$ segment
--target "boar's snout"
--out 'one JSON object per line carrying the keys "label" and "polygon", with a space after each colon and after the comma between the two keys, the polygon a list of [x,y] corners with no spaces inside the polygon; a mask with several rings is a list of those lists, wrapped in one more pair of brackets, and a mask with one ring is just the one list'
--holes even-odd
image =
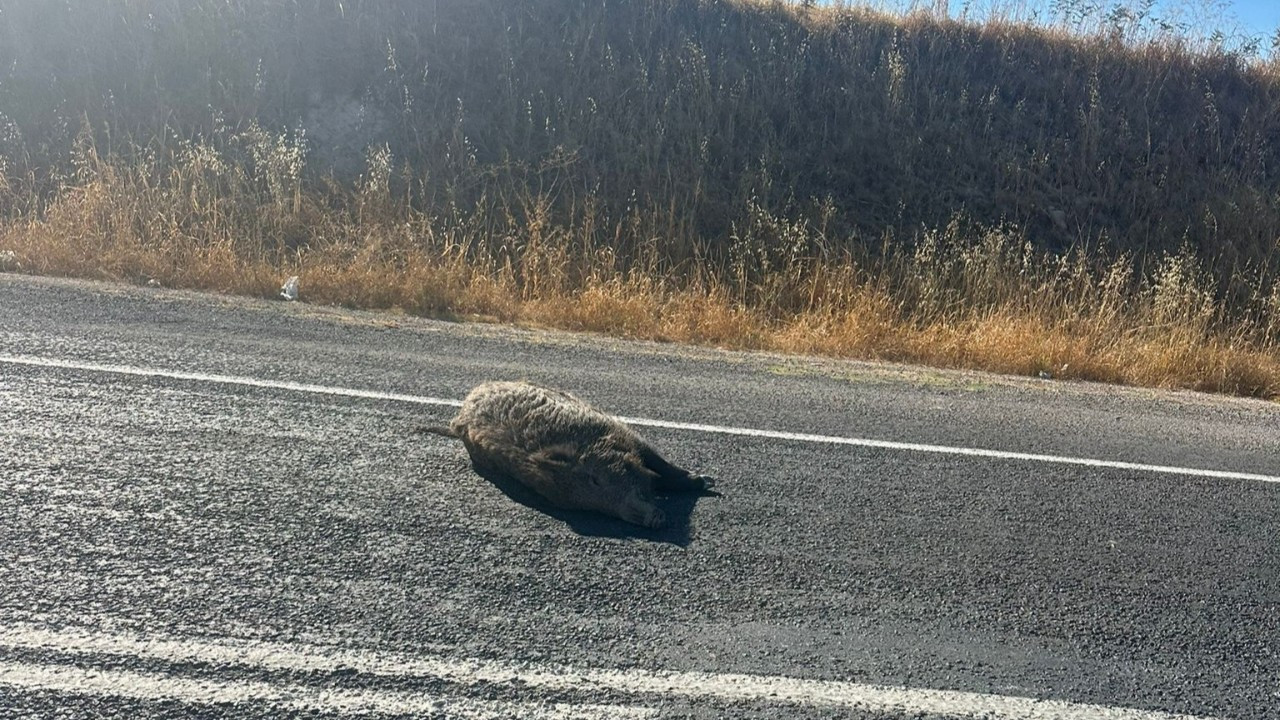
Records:
{"label": "boar's snout", "polygon": [[653,506],[651,502],[646,502],[636,498],[634,502],[630,502],[625,506],[623,519],[634,524],[655,529],[665,526],[666,522],[666,514],[660,509]]}

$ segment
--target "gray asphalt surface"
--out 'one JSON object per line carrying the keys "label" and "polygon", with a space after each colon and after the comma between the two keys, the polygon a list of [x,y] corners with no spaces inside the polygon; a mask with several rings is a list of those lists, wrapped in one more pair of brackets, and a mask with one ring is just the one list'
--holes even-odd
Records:
{"label": "gray asphalt surface", "polygon": [[[13,679],[32,667],[202,680],[238,687],[253,683],[440,697],[500,703],[598,704],[657,708],[660,717],[904,717],[800,702],[742,701],[601,688],[563,689],[340,669],[327,672],[5,640],[5,630],[219,642],[239,640],[536,666],[747,674],[980,693],[1225,718],[1280,718],[1280,484],[648,428],[643,433],[675,463],[720,477],[720,496],[667,502],[687,523],[654,534],[597,517],[530,507],[474,475],[460,444],[411,430],[452,416],[450,407],[0,361],[0,717],[339,717],[341,707],[292,711],[259,696],[213,701],[36,687]],[[0,275],[0,355],[225,375],[454,399],[482,380],[525,378],[565,388],[616,414],[675,421],[1280,475],[1280,406],[1263,402],[966,373],[703,350],[149,289]]]}

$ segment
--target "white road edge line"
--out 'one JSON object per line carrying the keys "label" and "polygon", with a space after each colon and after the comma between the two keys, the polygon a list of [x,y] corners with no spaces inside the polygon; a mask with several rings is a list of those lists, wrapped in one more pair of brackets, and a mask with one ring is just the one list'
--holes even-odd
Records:
{"label": "white road edge line", "polygon": [[[78,655],[99,654],[182,663],[299,672],[331,672],[343,669],[392,678],[435,678],[462,685],[495,684],[552,691],[597,693],[602,690],[631,695],[640,694],[690,699],[842,708],[907,716],[926,714],[990,720],[1211,720],[1215,719],[1156,711],[958,691],[919,689],[788,677],[720,673],[598,669],[530,663],[511,663],[238,639],[167,638],[66,629],[50,630],[27,624],[0,627],[0,646]],[[300,696],[291,688],[261,683],[233,683],[214,681],[224,686],[220,692],[270,698],[277,695],[290,702]],[[0,663],[0,684],[52,682],[41,667]],[[185,686],[163,686],[152,674],[136,678],[155,692],[186,692]],[[570,704],[556,707],[590,713],[598,709],[644,711],[648,709],[625,706],[583,706]],[[352,700],[378,701],[376,691],[360,691]],[[174,681],[202,686],[205,679]],[[388,696],[384,702],[401,702],[405,699]],[[316,698],[314,689],[302,697]],[[358,692],[325,690],[329,693]]]}
{"label": "white road edge line", "polygon": [[379,714],[459,718],[486,720],[497,717],[548,720],[611,720],[615,718],[650,718],[658,715],[654,709],[620,706],[494,701],[436,695],[422,692],[330,688],[279,684],[250,680],[218,680],[205,677],[182,678],[153,673],[114,669],[87,669],[73,666],[34,664],[0,661],[0,685],[31,690],[60,692],[80,696],[129,698],[138,700],[175,701],[196,705],[256,703],[290,711],[339,712],[345,714]]}
{"label": "white road edge line", "polygon": [[[882,440],[667,421],[643,418],[621,417],[622,421],[638,426],[826,444],[854,446],[906,451],[1071,465],[1206,478],[1280,483],[1280,476],[1254,473],[1135,463],[1122,461]],[[336,387],[287,381],[267,380],[248,377],[188,372],[0,354],[0,363],[143,377],[151,377],[291,391],[297,392],[460,408],[462,401],[444,398]]]}

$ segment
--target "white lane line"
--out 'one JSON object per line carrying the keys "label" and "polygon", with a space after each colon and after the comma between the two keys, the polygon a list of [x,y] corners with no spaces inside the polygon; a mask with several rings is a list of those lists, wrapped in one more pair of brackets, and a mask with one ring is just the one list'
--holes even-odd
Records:
{"label": "white lane line", "polygon": [[463,402],[448,399],[327,386],[287,381],[266,380],[247,377],[178,371],[62,360],[46,358],[0,354],[0,363],[64,369],[129,376],[173,379],[189,381],[292,391],[297,392],[421,404],[460,407]]}
{"label": "white lane line", "polygon": [[[80,630],[49,630],[24,623],[0,628],[0,647],[53,651],[68,654],[102,654],[179,663],[205,663],[213,666],[305,672],[332,672],[341,669],[390,678],[436,678],[464,686],[481,683],[564,692],[641,694],[725,702],[744,702],[846,709],[914,717],[923,714],[990,720],[1215,720],[1203,717],[1062,701],[955,691],[906,688],[844,682],[742,674],[607,669],[478,660],[236,639],[158,638]],[[257,698],[280,694],[286,702],[299,697],[293,689],[257,682],[252,691]],[[0,666],[0,683],[20,684],[32,667],[11,663],[12,667]],[[602,709],[620,717],[619,711],[647,712],[647,707],[564,705],[569,710],[587,713]],[[164,686],[153,676],[138,676],[145,692],[187,692],[184,686]],[[408,698],[372,691],[359,691],[359,698],[390,703],[407,702]],[[232,698],[245,691],[243,684],[218,681]],[[132,687],[122,681],[113,686]],[[315,698],[317,689],[304,697]]]}
{"label": "white lane line", "polygon": [[[854,446],[906,451],[1071,465],[1206,478],[1280,483],[1280,476],[1253,473],[1138,463],[1111,460],[893,441],[701,424],[623,417],[623,421],[638,426],[826,444]],[[461,407],[461,400],[384,392],[236,376],[155,369],[0,354],[0,363],[64,369],[131,376],[163,378],[210,383],[285,390],[316,394],[392,401],[424,405]]]}
{"label": "white lane line", "polygon": [[706,425],[634,418],[620,418],[625,422],[644,426],[735,435],[755,436],[794,441],[846,445],[930,453],[1075,465],[1219,479],[1245,480],[1280,484],[1280,476],[1240,472],[1136,463],[1131,462],[951,446],[936,445],[776,431]]}
{"label": "white lane line", "polygon": [[620,706],[511,702],[472,699],[402,691],[343,689],[282,684],[240,679],[226,680],[175,677],[154,673],[114,669],[88,669],[72,666],[32,664],[0,661],[0,685],[32,690],[61,692],[81,696],[126,698],[159,701],[177,701],[197,705],[255,703],[290,711],[315,711],[348,714],[379,714],[488,720],[492,718],[523,718],[531,720],[611,720],[615,718],[650,718],[656,716],[657,710]]}

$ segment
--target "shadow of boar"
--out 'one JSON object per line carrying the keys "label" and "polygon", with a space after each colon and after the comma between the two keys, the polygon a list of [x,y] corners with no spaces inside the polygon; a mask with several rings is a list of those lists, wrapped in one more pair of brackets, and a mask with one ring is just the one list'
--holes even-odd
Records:
{"label": "shadow of boar", "polygon": [[568,393],[524,382],[489,382],[473,388],[448,428],[425,427],[421,430],[461,439],[477,471],[482,475],[499,474],[515,479],[559,509],[596,511],[642,527],[661,528],[666,522],[666,515],[655,503],[655,493],[700,493],[714,486],[714,478],[693,473],[669,463],[630,427]]}

